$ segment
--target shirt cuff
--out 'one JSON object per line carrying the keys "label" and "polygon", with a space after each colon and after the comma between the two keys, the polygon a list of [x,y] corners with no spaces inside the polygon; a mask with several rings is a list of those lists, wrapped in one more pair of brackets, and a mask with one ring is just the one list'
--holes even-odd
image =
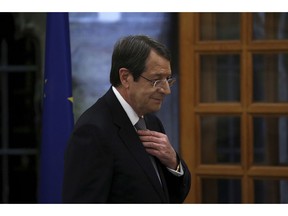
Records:
{"label": "shirt cuff", "polygon": [[179,172],[177,172],[177,171],[167,167],[167,168],[169,171],[170,172],[174,175],[179,177],[183,175],[184,175],[184,172],[181,161],[179,165],[180,167]]}

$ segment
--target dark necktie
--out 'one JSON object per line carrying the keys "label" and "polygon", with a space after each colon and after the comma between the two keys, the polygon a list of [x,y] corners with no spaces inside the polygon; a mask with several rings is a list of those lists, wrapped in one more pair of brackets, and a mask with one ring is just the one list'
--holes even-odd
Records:
{"label": "dark necktie", "polygon": [[[140,117],[138,121],[135,125],[135,128],[138,130],[146,130],[147,128],[146,129],[146,124],[144,118],[142,117]],[[150,155],[149,155],[153,166],[155,170],[161,184],[162,185],[161,179],[159,174],[158,170],[154,156]]]}

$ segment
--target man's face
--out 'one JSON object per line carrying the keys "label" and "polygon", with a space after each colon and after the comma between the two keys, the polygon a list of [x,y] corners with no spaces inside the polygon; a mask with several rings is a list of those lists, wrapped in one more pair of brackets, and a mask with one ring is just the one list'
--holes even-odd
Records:
{"label": "man's face", "polygon": [[149,113],[158,111],[160,109],[165,96],[171,93],[170,88],[167,82],[162,83],[161,87],[153,87],[153,83],[145,79],[146,78],[150,80],[161,80],[166,79],[171,76],[171,71],[170,62],[164,58],[160,56],[153,51],[151,51],[146,63],[146,69],[141,75],[144,77],[139,77],[139,80],[137,82],[133,80],[132,74],[130,74],[129,83],[129,87],[127,90],[127,97],[128,95],[127,102],[129,103],[139,116]]}

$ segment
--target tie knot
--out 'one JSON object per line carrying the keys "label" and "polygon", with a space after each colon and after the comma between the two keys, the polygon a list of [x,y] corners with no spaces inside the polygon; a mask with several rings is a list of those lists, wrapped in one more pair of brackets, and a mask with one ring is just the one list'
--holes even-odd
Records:
{"label": "tie knot", "polygon": [[138,121],[135,125],[136,129],[139,130],[145,130],[146,128],[146,124],[144,118],[140,117]]}

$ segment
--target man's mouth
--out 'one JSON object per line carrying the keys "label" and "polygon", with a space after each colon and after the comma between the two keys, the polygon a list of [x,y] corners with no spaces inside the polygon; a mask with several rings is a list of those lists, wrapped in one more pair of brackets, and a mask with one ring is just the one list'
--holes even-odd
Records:
{"label": "man's mouth", "polygon": [[164,98],[151,98],[159,102],[162,102]]}

